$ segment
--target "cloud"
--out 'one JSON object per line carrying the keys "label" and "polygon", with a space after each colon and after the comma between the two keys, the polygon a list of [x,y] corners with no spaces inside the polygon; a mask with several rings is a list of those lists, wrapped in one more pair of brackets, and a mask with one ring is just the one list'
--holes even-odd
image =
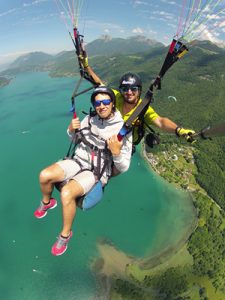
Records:
{"label": "cloud", "polygon": [[177,3],[175,1],[161,0],[161,2],[172,5],[176,5]]}
{"label": "cloud", "polygon": [[139,27],[135,28],[132,30],[132,33],[137,34],[144,34],[144,30]]}
{"label": "cloud", "polygon": [[221,18],[216,14],[208,14],[207,17],[207,19],[212,20],[218,20]]}
{"label": "cloud", "polygon": [[159,14],[157,15],[163,16],[168,19],[170,19],[174,18],[174,15],[173,14],[166,11],[157,11],[153,13],[155,14]]}
{"label": "cloud", "polygon": [[[217,14],[215,14],[211,13],[204,16],[200,19],[199,20],[192,23],[185,35],[191,40],[196,38],[205,39],[209,40],[214,43],[220,43],[222,39],[224,40],[224,33],[223,29],[225,25],[224,17]],[[221,36],[221,40],[217,38],[217,37]]]}
{"label": "cloud", "polygon": [[137,10],[139,11],[144,10],[146,11],[147,8],[147,11],[151,10],[149,9],[153,7],[155,8],[159,6],[154,4],[155,3],[150,3],[146,1],[145,1],[136,0],[132,2],[132,7]]}
{"label": "cloud", "polygon": [[217,43],[222,42],[217,38],[217,34],[215,32],[214,34],[209,31],[206,29],[201,33],[200,38],[201,39],[206,39],[214,43]]}
{"label": "cloud", "polygon": [[122,26],[119,25],[115,23],[100,22],[95,20],[87,20],[86,23],[86,27],[92,28],[99,29],[103,31],[106,29],[110,28],[110,31],[115,30],[119,30],[117,31],[123,30]]}
{"label": "cloud", "polygon": [[34,0],[36,1],[32,1],[31,3],[23,3],[23,7],[29,7],[34,5],[38,5],[40,3],[46,2],[49,0]]}
{"label": "cloud", "polygon": [[1,17],[12,14],[12,13],[16,12],[16,9],[14,8],[12,9],[11,9],[2,13],[0,13],[0,17]]}
{"label": "cloud", "polygon": [[200,39],[201,40],[207,40],[212,41],[210,42],[217,44],[221,44],[225,42],[223,40],[219,38],[221,33],[222,32],[215,31],[218,29],[214,27],[213,29],[208,28],[204,25],[200,24],[195,30],[192,35],[191,33],[190,35],[190,39],[192,40],[196,38]]}
{"label": "cloud", "polygon": [[217,26],[221,28],[225,27],[225,21],[223,21]]}
{"label": "cloud", "polygon": [[149,33],[147,34],[156,35],[158,32],[151,29],[149,29],[148,32]]}
{"label": "cloud", "polygon": [[144,1],[135,0],[134,2],[133,0],[133,4],[134,6],[145,5],[149,5],[148,2]]}
{"label": "cloud", "polygon": [[204,13],[212,11],[211,10],[211,9],[210,5],[207,4],[205,8],[203,10]]}

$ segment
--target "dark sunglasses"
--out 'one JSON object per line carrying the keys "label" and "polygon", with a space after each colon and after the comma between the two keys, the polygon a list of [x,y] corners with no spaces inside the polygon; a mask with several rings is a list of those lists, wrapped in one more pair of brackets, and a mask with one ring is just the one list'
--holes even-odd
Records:
{"label": "dark sunglasses", "polygon": [[132,86],[129,85],[125,86],[121,86],[120,90],[122,93],[127,92],[130,90],[133,92],[135,92],[139,90],[139,87],[137,86]]}
{"label": "dark sunglasses", "polygon": [[95,100],[93,104],[95,108],[96,107],[98,107],[102,104],[101,103],[106,106],[109,105],[110,105],[111,101],[111,99],[104,99],[102,100]]}

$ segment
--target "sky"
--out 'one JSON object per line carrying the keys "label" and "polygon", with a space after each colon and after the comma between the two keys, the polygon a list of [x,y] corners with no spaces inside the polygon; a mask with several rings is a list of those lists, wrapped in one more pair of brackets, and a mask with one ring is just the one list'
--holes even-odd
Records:
{"label": "sky", "polygon": [[[74,28],[70,17],[69,19],[69,8],[72,10],[79,5],[78,29],[80,33],[84,34],[86,43],[105,35],[125,38],[136,35],[143,35],[149,38],[162,42],[166,45],[169,44],[173,37],[177,32],[182,33],[182,25],[194,31],[202,29],[199,34],[203,37],[217,43],[225,42],[225,0],[104,0],[4,0],[0,0],[0,65],[10,62],[19,56],[34,51],[41,51],[52,54],[58,53],[65,50],[73,50],[73,45],[68,32]],[[203,19],[204,14],[212,24],[207,29],[203,31],[208,22]],[[200,18],[195,17],[201,7],[205,9]],[[193,38],[192,34],[189,34],[189,39]],[[194,23],[190,26],[191,22],[191,17]]]}

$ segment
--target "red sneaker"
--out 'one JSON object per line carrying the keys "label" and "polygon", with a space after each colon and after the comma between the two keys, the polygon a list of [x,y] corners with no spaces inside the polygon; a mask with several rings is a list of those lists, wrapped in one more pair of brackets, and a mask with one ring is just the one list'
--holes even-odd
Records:
{"label": "red sneaker", "polygon": [[70,233],[68,237],[66,238],[61,237],[61,236],[60,234],[57,241],[53,246],[51,252],[54,256],[58,256],[63,254],[67,249],[67,245],[69,241],[73,234],[71,230]]}
{"label": "red sneaker", "polygon": [[46,205],[41,201],[41,203],[37,210],[34,212],[34,216],[39,219],[45,217],[47,213],[48,210],[51,209],[55,208],[57,205],[57,201],[53,198],[51,198],[50,201],[50,203]]}

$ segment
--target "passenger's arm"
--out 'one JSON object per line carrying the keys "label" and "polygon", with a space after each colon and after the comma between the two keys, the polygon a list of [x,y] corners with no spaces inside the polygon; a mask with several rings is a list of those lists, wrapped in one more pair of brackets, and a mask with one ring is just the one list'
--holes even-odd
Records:
{"label": "passenger's arm", "polygon": [[70,134],[74,133],[75,130],[80,128],[80,122],[79,118],[73,118],[71,121],[71,122],[68,127],[68,131]]}
{"label": "passenger's arm", "polygon": [[113,170],[113,176],[115,176],[128,170],[129,166],[130,166],[132,149],[132,133],[129,133],[122,141],[118,141],[117,136],[115,135],[109,139],[107,141],[108,147],[112,153],[114,165]]}
{"label": "passenger's arm", "polygon": [[88,127],[88,116],[87,116],[81,121],[80,122],[79,118],[75,118],[71,120],[71,122],[68,127],[67,129],[67,133],[70,139],[72,140],[74,139],[76,134],[75,130],[86,127],[87,125]]}

